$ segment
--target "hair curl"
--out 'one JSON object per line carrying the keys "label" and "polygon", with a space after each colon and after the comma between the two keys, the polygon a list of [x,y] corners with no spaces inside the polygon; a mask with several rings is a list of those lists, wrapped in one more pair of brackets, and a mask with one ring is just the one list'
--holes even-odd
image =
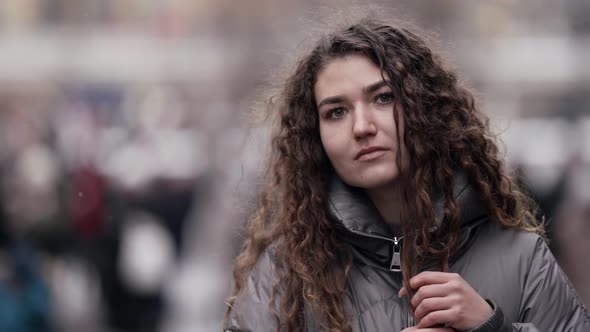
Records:
{"label": "hair curl", "polygon": [[[456,75],[447,69],[421,38],[409,31],[372,19],[364,19],[346,29],[323,37],[311,52],[300,61],[275,100],[269,103],[269,110],[279,112],[280,122],[272,141],[272,150],[268,166],[269,183],[259,196],[258,208],[249,223],[246,240],[234,267],[234,291],[228,302],[231,307],[244,284],[245,277],[263,252],[271,247],[277,263],[278,278],[275,282],[269,307],[274,313],[280,328],[300,332],[304,326],[304,305],[308,305],[324,329],[332,331],[351,331],[351,323],[347,318],[344,304],[348,272],[352,264],[350,248],[339,240],[326,214],[326,180],[333,171],[320,141],[318,115],[314,93],[314,86],[318,72],[333,59],[353,55],[364,55],[380,68],[400,106],[392,110],[398,120],[402,111],[405,128],[404,140],[410,160],[403,181],[402,228],[405,238],[402,254],[404,283],[409,290],[409,279],[421,271],[425,257],[438,256],[441,271],[447,271],[450,258],[458,245],[460,209],[452,193],[455,169],[464,170],[479,193],[492,219],[505,227],[542,233],[542,226],[535,217],[534,204],[518,187],[504,165],[486,116],[477,109],[472,94],[458,82]],[[439,229],[434,243],[428,231],[435,223],[432,195],[434,188],[441,188],[444,199],[444,222]],[[273,303],[278,300],[279,312],[275,312]],[[279,286],[283,292],[277,300]]]}

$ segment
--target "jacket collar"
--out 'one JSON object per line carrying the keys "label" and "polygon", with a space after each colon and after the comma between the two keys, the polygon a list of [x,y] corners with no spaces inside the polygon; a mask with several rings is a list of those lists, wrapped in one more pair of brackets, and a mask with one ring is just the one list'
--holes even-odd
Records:
{"label": "jacket collar", "polygon": [[[388,226],[383,220],[376,208],[363,190],[346,185],[337,175],[333,175],[330,183],[328,193],[329,209],[329,216],[340,223],[347,229],[351,231],[384,236],[389,238],[393,236]],[[463,172],[457,172],[455,175],[455,183],[453,191],[455,197],[461,209],[460,224],[464,227],[486,215],[486,211],[475,190],[469,183],[467,175]],[[444,204],[444,200],[441,193],[434,192],[433,199],[435,217],[438,223],[442,222]]]}
{"label": "jacket collar", "polygon": [[[328,215],[343,233],[343,238],[352,245],[368,253],[376,254],[386,263],[390,258],[388,254],[391,250],[385,248],[402,235],[396,228],[386,224],[371,201],[363,190],[346,185],[337,175],[333,175],[328,190]],[[454,256],[455,259],[468,248],[475,236],[477,226],[486,219],[487,213],[474,188],[469,182],[467,175],[463,172],[456,172],[453,192],[461,211],[460,219],[461,227],[461,236],[458,251]],[[441,193],[435,191],[433,198],[434,211],[437,224],[441,224],[443,217],[444,200]]]}
{"label": "jacket collar", "polygon": [[394,237],[389,227],[383,220],[375,206],[363,190],[346,185],[337,175],[333,175],[328,192],[329,214],[332,220],[336,221],[347,230],[356,233],[363,233],[369,235],[375,235],[390,238]]}

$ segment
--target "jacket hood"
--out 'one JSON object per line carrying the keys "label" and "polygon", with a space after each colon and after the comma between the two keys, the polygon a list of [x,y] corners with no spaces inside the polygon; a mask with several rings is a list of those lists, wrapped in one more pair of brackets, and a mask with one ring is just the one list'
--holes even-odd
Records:
{"label": "jacket hood", "polygon": [[[379,264],[385,266],[391,262],[392,251],[391,247],[393,242],[403,237],[398,226],[386,224],[371,200],[362,189],[351,187],[344,183],[337,175],[333,175],[328,190],[328,216],[337,226],[341,233],[344,240],[371,258],[376,259]],[[456,172],[453,192],[461,211],[460,219],[461,229],[460,244],[450,260],[455,260],[465,252],[474,239],[477,233],[477,226],[487,220],[487,213],[475,189],[469,182],[467,175],[463,172]],[[444,200],[441,193],[434,192],[433,197],[433,204],[436,222],[439,226],[443,219]]]}

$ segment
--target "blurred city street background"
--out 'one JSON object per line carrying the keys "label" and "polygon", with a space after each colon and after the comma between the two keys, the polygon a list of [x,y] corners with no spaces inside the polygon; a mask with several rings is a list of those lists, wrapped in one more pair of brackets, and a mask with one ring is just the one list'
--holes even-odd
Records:
{"label": "blurred city street background", "polygon": [[[178,0],[5,0],[0,2],[0,331],[117,332],[158,332],[219,331],[225,308],[223,301],[229,294],[233,259],[241,244],[240,231],[253,206],[266,144],[266,129],[252,126],[250,111],[267,81],[309,36],[311,22],[335,19],[327,8],[368,5],[369,1],[304,0],[300,1],[250,0],[246,1]],[[498,1],[376,1],[398,18],[411,21],[432,34],[433,46],[474,90],[500,139],[509,161],[546,215],[552,250],[586,304],[590,305],[590,30],[590,1],[578,0]]]}

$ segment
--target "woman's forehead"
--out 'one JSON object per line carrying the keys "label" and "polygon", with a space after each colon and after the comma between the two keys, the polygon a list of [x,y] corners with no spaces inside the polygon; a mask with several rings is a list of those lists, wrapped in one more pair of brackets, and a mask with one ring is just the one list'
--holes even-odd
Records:
{"label": "woman's forehead", "polygon": [[360,55],[353,55],[334,59],[327,63],[318,73],[314,87],[314,91],[319,104],[320,99],[336,95],[351,93],[361,93],[368,88],[383,81],[382,73],[379,67],[374,64],[368,57]]}

